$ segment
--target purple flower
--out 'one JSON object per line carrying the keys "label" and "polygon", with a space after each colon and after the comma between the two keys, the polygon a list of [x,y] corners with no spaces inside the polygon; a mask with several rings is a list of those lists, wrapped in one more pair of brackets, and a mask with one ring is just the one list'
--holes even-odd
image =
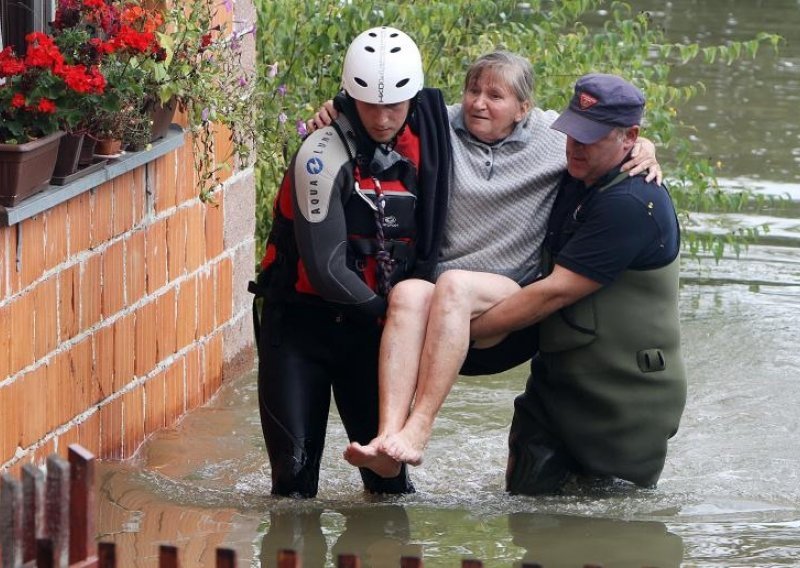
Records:
{"label": "purple flower", "polygon": [[287,91],[286,86],[285,84],[281,84],[277,89],[278,94],[283,97],[286,93]]}
{"label": "purple flower", "polygon": [[272,78],[276,76],[278,72],[278,64],[277,62],[269,66],[268,77]]}
{"label": "purple flower", "polygon": [[247,78],[245,76],[241,76],[243,77],[240,77],[238,82],[239,84],[239,86],[244,87],[248,82]]}
{"label": "purple flower", "polygon": [[306,126],[306,124],[301,120],[297,120],[296,123],[296,128],[297,132],[300,137],[305,137],[308,133]]}
{"label": "purple flower", "polygon": [[209,117],[210,111],[208,108],[204,108],[201,113],[201,118],[202,122],[207,122]]}
{"label": "purple flower", "polygon": [[288,119],[287,115],[283,112],[282,112],[278,115],[278,119],[281,124],[284,124],[287,120]]}
{"label": "purple flower", "polygon": [[229,13],[233,11],[234,0],[222,0],[222,4],[226,10]]}

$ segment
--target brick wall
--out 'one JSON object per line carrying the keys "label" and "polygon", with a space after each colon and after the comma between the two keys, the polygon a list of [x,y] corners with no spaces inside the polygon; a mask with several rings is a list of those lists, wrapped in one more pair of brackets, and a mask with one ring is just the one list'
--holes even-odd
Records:
{"label": "brick wall", "polygon": [[190,140],[180,148],[19,224],[0,228],[0,470],[16,470],[29,460],[41,464],[50,453],[66,454],[67,446],[76,441],[102,458],[126,458],[131,456],[149,433],[175,422],[184,412],[207,401],[226,376],[251,368],[253,355],[249,297],[245,289],[254,267],[254,197],[252,168],[233,174],[215,194],[216,207],[198,201]]}

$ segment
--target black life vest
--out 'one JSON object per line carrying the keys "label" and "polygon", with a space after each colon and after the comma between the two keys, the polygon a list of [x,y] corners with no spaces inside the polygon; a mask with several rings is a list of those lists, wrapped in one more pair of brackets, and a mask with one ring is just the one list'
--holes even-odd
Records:
{"label": "black life vest", "polygon": [[[388,280],[391,285],[408,276],[414,264],[416,228],[417,173],[420,157],[420,138],[406,125],[398,136],[393,149],[402,159],[388,162],[383,170],[367,176],[361,171],[368,169],[368,164],[356,159],[354,137],[348,135],[349,122],[345,119],[337,121],[337,136],[328,143],[344,146],[350,159],[342,163],[342,168],[351,168],[353,183],[340,188],[348,244],[347,251],[347,267],[358,275],[377,294],[386,295],[381,286],[379,257],[384,250],[390,266]],[[320,302],[324,300],[309,281],[295,238],[292,199],[295,189],[290,167],[283,180],[273,205],[273,222],[261,266],[256,293],[272,301]],[[385,199],[382,214],[378,215],[377,204],[379,194]],[[329,180],[331,184],[341,183],[342,175]],[[378,238],[378,217],[383,233],[383,239]]]}

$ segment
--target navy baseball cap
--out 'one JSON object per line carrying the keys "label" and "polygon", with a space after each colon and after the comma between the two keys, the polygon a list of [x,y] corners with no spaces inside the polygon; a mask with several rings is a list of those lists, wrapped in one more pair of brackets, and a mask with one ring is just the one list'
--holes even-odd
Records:
{"label": "navy baseball cap", "polygon": [[583,144],[591,144],[603,138],[616,127],[628,127],[640,124],[645,102],[642,92],[632,84],[615,75],[592,73],[583,76],[577,80],[572,98],[567,109],[552,123],[551,128],[562,132]]}

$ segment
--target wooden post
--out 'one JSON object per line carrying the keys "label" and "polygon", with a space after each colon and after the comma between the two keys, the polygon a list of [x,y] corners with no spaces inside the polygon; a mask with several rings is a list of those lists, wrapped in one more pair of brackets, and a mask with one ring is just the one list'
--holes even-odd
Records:
{"label": "wooden post", "polygon": [[98,568],[116,568],[116,555],[115,544],[111,542],[100,542],[98,546]]}
{"label": "wooden post", "polygon": [[8,473],[4,473],[0,479],[0,553],[0,566],[14,568],[21,566],[22,560],[22,490],[20,482]]}
{"label": "wooden post", "polygon": [[165,545],[161,545],[159,549],[159,568],[179,568],[178,550],[175,546]]}
{"label": "wooden post", "polygon": [[357,555],[353,554],[340,554],[338,557],[337,568],[361,568],[361,564],[360,559]]}
{"label": "wooden post", "polygon": [[36,568],[56,568],[55,552],[53,542],[50,538],[37,539],[37,549]]}
{"label": "wooden post", "polygon": [[475,559],[462,559],[462,568],[483,568],[483,564],[482,561]]}
{"label": "wooden post", "polygon": [[55,454],[47,457],[46,496],[45,519],[45,537],[50,540],[55,564],[59,568],[68,567],[69,555],[69,510],[70,506],[69,481],[70,476],[69,465],[66,460]]}
{"label": "wooden post", "polygon": [[401,568],[422,568],[423,562],[421,558],[408,556],[402,556],[400,562]]}
{"label": "wooden post", "polygon": [[78,444],[69,445],[68,455],[70,467],[70,506],[69,522],[70,526],[69,553],[70,563],[76,563],[96,556],[95,531],[95,491],[94,484],[95,478],[94,455]]}
{"label": "wooden post", "polygon": [[536,562],[524,562],[526,563],[522,563],[521,568],[542,568],[544,567],[540,564]]}
{"label": "wooden post", "polygon": [[302,564],[300,556],[296,551],[285,549],[283,550],[279,550],[277,554],[277,568],[301,568]]}
{"label": "wooden post", "polygon": [[222,548],[218,548],[216,551],[216,568],[235,568],[236,564],[236,554],[234,550]]}
{"label": "wooden post", "polygon": [[29,462],[23,466],[22,471],[23,500],[22,523],[22,537],[23,563],[37,559],[37,549],[36,540],[44,536],[44,523],[43,519],[45,478],[42,470]]}

